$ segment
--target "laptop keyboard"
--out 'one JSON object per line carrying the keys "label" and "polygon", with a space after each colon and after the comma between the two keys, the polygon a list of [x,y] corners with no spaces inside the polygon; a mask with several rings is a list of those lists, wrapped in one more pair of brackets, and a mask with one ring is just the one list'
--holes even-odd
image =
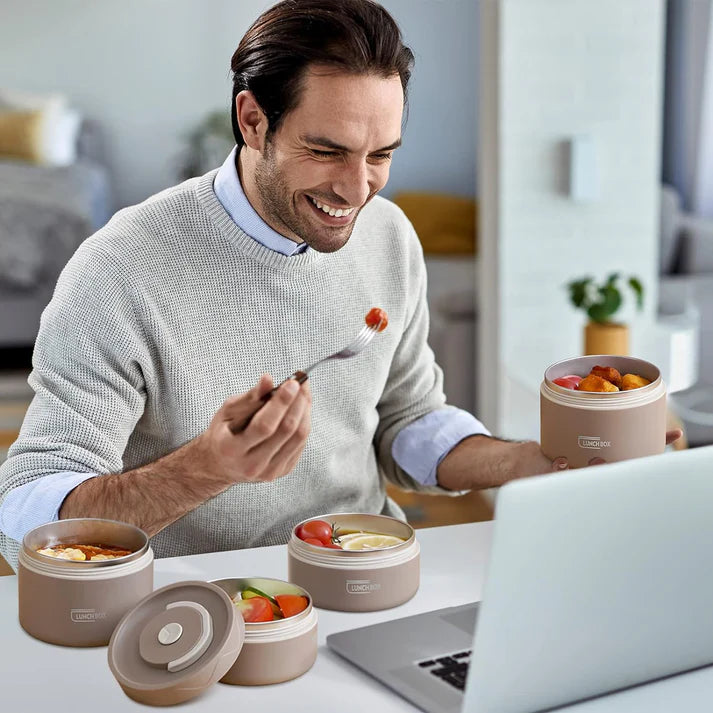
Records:
{"label": "laptop keyboard", "polygon": [[424,671],[429,673],[454,687],[459,690],[464,690],[472,650],[465,650],[432,659],[416,662],[417,666]]}

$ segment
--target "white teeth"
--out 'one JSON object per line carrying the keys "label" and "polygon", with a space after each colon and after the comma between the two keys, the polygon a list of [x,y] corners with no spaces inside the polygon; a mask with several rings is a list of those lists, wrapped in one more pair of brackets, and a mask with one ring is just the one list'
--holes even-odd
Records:
{"label": "white teeth", "polygon": [[315,199],[311,198],[312,202],[316,205],[316,207],[332,217],[339,217],[346,216],[350,215],[354,208],[343,209],[339,209],[323,204]]}

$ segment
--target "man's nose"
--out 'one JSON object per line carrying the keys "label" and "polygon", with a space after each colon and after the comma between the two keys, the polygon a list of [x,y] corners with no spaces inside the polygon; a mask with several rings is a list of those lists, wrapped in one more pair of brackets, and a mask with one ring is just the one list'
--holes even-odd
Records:
{"label": "man's nose", "polygon": [[340,166],[338,171],[333,180],[333,191],[340,196],[352,207],[359,207],[365,203],[372,190],[369,172],[369,168],[364,161],[351,161]]}

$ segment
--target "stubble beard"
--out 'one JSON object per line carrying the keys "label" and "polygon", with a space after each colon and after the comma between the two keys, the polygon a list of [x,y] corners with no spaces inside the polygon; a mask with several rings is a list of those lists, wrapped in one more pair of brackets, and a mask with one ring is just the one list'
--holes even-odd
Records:
{"label": "stubble beard", "polygon": [[276,164],[269,141],[261,158],[256,167],[255,184],[259,194],[262,207],[271,224],[277,227],[277,231],[294,235],[318,252],[330,253],[339,250],[347,243],[353,231],[358,212],[347,226],[335,228],[317,224],[317,217],[312,223],[298,214],[291,200],[291,193],[282,174]]}

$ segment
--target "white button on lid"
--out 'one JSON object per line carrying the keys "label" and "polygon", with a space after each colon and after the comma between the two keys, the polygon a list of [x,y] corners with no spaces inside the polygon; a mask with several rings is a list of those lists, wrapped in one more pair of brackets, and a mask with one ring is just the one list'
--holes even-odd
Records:
{"label": "white button on lid", "polygon": [[159,632],[158,637],[159,642],[164,645],[169,645],[175,643],[181,636],[183,629],[181,625],[177,622],[171,622],[163,627]]}

